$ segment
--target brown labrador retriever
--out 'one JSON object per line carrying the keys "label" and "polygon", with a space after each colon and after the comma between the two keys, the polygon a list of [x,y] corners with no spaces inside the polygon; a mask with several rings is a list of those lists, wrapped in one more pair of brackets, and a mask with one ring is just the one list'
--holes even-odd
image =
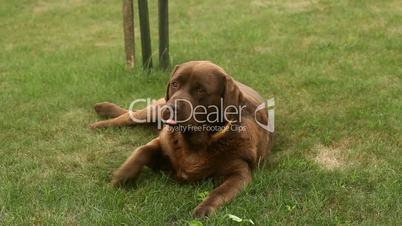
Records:
{"label": "brown labrador retriever", "polygon": [[92,124],[90,128],[97,128],[130,125],[142,123],[164,122],[158,137],[146,144],[136,149],[132,154],[114,173],[112,179],[112,185],[119,186],[130,180],[137,178],[142,168],[147,166],[155,170],[162,170],[177,180],[184,182],[191,182],[210,177],[220,181],[220,185],[211,192],[204,201],[199,204],[192,213],[196,217],[201,217],[209,215],[222,205],[230,201],[241,191],[243,187],[251,182],[252,171],[271,150],[274,134],[259,126],[257,122],[267,125],[268,121],[267,108],[257,111],[258,106],[264,102],[257,92],[245,85],[235,81],[220,67],[208,61],[191,61],[176,66],[167,87],[166,97],[155,102],[144,109],[135,111],[129,111],[111,103],[100,103],[95,106],[96,111],[99,115],[113,118]]}

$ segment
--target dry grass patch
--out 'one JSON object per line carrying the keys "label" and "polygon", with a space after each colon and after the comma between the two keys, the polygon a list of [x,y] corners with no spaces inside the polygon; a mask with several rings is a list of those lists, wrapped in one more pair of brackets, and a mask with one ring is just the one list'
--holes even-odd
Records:
{"label": "dry grass patch", "polygon": [[345,165],[345,163],[343,158],[341,154],[342,150],[335,148],[327,147],[321,144],[318,145],[314,147],[314,148],[317,153],[315,157],[314,156],[314,161],[322,167],[326,169],[331,170],[339,168]]}
{"label": "dry grass patch", "polygon": [[343,169],[353,164],[347,157],[350,151],[349,147],[348,142],[344,142],[333,145],[327,146],[320,144],[315,145],[312,149],[312,153],[309,157],[322,168],[328,170],[332,170]]}

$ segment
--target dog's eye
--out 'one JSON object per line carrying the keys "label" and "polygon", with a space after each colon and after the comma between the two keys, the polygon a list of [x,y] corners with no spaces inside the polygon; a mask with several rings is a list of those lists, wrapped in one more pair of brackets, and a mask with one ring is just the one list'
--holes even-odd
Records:
{"label": "dog's eye", "polygon": [[198,95],[204,95],[205,94],[205,90],[202,88],[198,88],[197,91]]}
{"label": "dog's eye", "polygon": [[180,87],[179,86],[178,82],[175,81],[171,83],[171,87],[176,89],[176,88]]}

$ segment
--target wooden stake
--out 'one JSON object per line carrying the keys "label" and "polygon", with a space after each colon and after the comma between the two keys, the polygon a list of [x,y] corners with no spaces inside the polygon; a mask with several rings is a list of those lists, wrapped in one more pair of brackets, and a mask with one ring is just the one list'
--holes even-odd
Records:
{"label": "wooden stake", "polygon": [[133,6],[133,0],[123,0],[123,19],[124,41],[125,48],[126,62],[126,67],[131,70],[134,66],[135,62],[135,48],[134,31],[134,27]]}
{"label": "wooden stake", "polygon": [[144,69],[148,69],[152,67],[151,43],[150,34],[149,18],[148,9],[148,4],[147,0],[138,0],[139,13],[141,38],[142,53],[143,65]]}
{"label": "wooden stake", "polygon": [[169,39],[168,18],[168,0],[160,0],[158,1],[159,23],[159,59],[160,67],[161,69],[165,69],[168,67],[169,63]]}

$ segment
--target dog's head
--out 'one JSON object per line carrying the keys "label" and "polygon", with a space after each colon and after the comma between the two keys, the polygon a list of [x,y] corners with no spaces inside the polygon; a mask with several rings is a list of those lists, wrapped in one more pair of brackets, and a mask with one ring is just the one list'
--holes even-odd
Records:
{"label": "dog's head", "polygon": [[[225,109],[232,107],[238,107],[242,102],[243,96],[235,81],[220,67],[208,61],[190,61],[176,66],[173,71],[170,81],[168,82],[166,94],[166,107],[162,112],[162,118],[169,124],[197,125],[207,123],[222,123],[232,116],[228,115],[226,117],[223,116]],[[233,114],[233,109],[228,110],[234,115]]]}

